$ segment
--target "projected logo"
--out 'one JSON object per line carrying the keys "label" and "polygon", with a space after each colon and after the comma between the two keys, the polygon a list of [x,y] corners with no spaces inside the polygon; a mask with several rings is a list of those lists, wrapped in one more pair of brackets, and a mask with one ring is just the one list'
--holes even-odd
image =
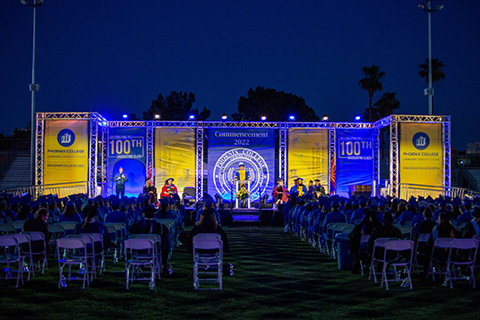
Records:
{"label": "projected logo", "polygon": [[412,142],[415,148],[419,150],[423,150],[427,148],[428,147],[430,143],[430,139],[428,135],[426,133],[422,132],[417,132],[413,137]]}
{"label": "projected logo", "polygon": [[251,181],[250,188],[251,200],[254,201],[263,196],[269,183],[269,170],[267,164],[262,156],[253,150],[244,148],[237,148],[225,152],[217,161],[214,167],[213,173],[215,190],[226,200],[230,200],[235,199],[235,174],[239,169],[239,163],[243,162],[245,166],[245,170],[249,172],[250,180]]}
{"label": "projected logo", "polygon": [[63,129],[58,133],[57,138],[57,140],[59,144],[63,147],[68,147],[72,145],[74,143],[75,139],[75,135],[73,131],[69,129]]}

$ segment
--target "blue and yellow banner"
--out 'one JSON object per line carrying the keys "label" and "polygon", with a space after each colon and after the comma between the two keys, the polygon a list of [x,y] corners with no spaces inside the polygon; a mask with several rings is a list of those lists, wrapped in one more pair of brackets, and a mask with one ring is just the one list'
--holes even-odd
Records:
{"label": "blue and yellow banner", "polygon": [[43,184],[52,184],[88,181],[89,144],[88,140],[88,120],[45,120],[44,157]]}
{"label": "blue and yellow banner", "polygon": [[294,128],[290,128],[288,134],[288,182],[284,183],[290,187],[293,186],[295,179],[299,177],[304,179],[304,184],[307,185],[310,180],[319,179],[321,184],[324,186],[327,193],[329,192],[328,174],[329,170],[329,133],[328,129]]}
{"label": "blue and yellow banner", "polygon": [[146,130],[144,128],[124,127],[115,127],[108,130],[107,163],[107,195],[112,195],[115,191],[115,185],[114,178],[115,174],[119,172],[120,166],[123,170],[125,175],[128,180],[125,184],[125,196],[137,196],[143,192],[143,186],[145,185],[146,173],[145,163],[146,159],[145,152],[146,148],[145,143]]}
{"label": "blue and yellow banner", "polygon": [[374,143],[375,137],[373,129],[336,129],[336,194],[347,197],[349,196],[349,185],[371,185],[374,178],[373,174],[374,166]]}
{"label": "blue and yellow banner", "polygon": [[240,162],[244,164],[244,168],[249,174],[250,181],[251,200],[254,201],[267,194],[270,198],[275,180],[275,168],[274,164],[275,154],[275,131],[271,129],[249,129],[234,128],[230,129],[208,129],[208,171],[209,175],[208,184],[208,193],[213,196],[218,193],[224,200],[229,201],[235,198],[235,177],[239,169]]}
{"label": "blue and yellow banner", "polygon": [[161,127],[163,128],[155,128],[155,146],[154,155],[155,159],[154,163],[155,183],[159,194],[167,178],[173,178],[179,194],[181,196],[185,187],[195,187],[195,163],[196,159],[195,128],[190,128]]}
{"label": "blue and yellow banner", "polygon": [[443,151],[442,124],[438,123],[405,123],[400,123],[399,170],[399,183],[403,183],[439,187],[443,187]]}

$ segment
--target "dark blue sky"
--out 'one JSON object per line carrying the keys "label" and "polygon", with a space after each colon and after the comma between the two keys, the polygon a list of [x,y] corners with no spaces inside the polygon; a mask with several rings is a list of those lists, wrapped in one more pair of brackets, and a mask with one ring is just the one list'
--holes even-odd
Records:
{"label": "dark blue sky", "polygon": [[[159,93],[166,95],[171,91],[192,91],[197,97],[196,108],[205,106],[213,111],[210,120],[217,120],[222,113],[236,113],[238,97],[247,95],[248,89],[263,86],[294,93],[304,98],[319,116],[327,112],[332,121],[349,121],[368,106],[368,94],[357,86],[362,76],[362,67],[377,64],[386,72],[383,92],[397,92],[402,114],[427,114],[427,99],[423,94],[426,82],[417,76],[418,66],[427,58],[427,14],[417,8],[417,0],[397,0],[245,1],[174,1],[46,0],[37,13],[37,83],[41,85],[37,100],[37,111],[98,111],[110,120],[119,119],[122,112],[136,113],[140,117]],[[480,141],[479,117],[480,89],[480,0],[445,0],[445,10],[433,14],[433,55],[444,62],[446,79],[435,85],[435,114],[452,115],[452,147],[464,150],[468,142]],[[7,134],[15,128],[27,126],[30,118],[30,100],[32,11],[16,0],[2,0],[0,6],[0,131]],[[374,102],[383,94],[375,93]]]}

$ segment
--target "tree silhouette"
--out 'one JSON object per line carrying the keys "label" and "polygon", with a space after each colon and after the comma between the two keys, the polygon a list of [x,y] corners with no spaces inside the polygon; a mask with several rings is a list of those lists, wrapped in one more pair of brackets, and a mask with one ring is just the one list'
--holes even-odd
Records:
{"label": "tree silhouette", "polygon": [[[445,74],[443,70],[442,69],[444,66],[443,62],[438,59],[432,59],[431,64],[432,62],[432,88],[434,83],[439,81],[445,78]],[[426,78],[425,79],[428,86],[428,58],[427,58],[425,63],[419,65],[420,70],[419,70],[417,74],[422,78]],[[433,113],[433,96],[432,98],[432,115]]]}
{"label": "tree silhouette", "polygon": [[246,97],[240,97],[238,104],[238,112],[231,115],[234,121],[258,121],[261,116],[266,116],[269,121],[287,121],[290,115],[295,116],[295,120],[302,122],[315,122],[320,120],[311,107],[307,106],[304,99],[293,94],[259,86],[254,89],[249,89]]}
{"label": "tree silhouette", "polygon": [[180,121],[188,119],[190,115],[194,115],[196,120],[202,121],[207,119],[210,115],[210,110],[204,107],[200,113],[197,108],[193,108],[193,104],[195,101],[195,95],[189,91],[189,93],[180,91],[181,92],[172,91],[169,95],[165,97],[161,94],[158,95],[157,99],[153,100],[151,105],[147,111],[143,112],[143,120],[154,120],[156,114],[160,115],[160,120],[178,120]]}
{"label": "tree silhouette", "polygon": [[395,92],[385,92],[377,102],[375,102],[373,110],[374,114],[377,118],[374,121],[385,117],[393,113],[393,111],[400,108],[400,102],[397,100]]}
{"label": "tree silhouette", "polygon": [[366,78],[361,79],[358,84],[361,88],[367,91],[369,95],[369,110],[368,115],[369,122],[372,122],[372,103],[374,92],[383,90],[383,86],[382,82],[386,72],[379,71],[379,66],[372,65],[371,67],[363,67],[363,71]]}

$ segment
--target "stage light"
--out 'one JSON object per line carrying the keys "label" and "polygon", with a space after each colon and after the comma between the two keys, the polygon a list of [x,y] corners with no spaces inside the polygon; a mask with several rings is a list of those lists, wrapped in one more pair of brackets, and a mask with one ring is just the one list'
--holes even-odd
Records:
{"label": "stage light", "polygon": [[189,120],[195,120],[195,115],[191,114],[193,115],[189,115]]}
{"label": "stage light", "polygon": [[295,116],[294,115],[290,115],[289,118],[289,120],[294,121],[295,121]]}
{"label": "stage light", "polygon": [[103,126],[107,126],[107,121],[103,121]]}
{"label": "stage light", "polygon": [[325,113],[322,117],[322,121],[328,121],[329,119],[328,115],[326,114]]}
{"label": "stage light", "polygon": [[155,113],[154,118],[158,120],[159,118],[160,120],[160,114],[156,114]]}
{"label": "stage light", "polygon": [[225,114],[224,113],[221,117],[221,119],[225,121],[226,120],[228,119],[228,116]]}
{"label": "stage light", "polygon": [[267,119],[267,117],[265,116],[261,116],[260,119],[262,121],[266,121]]}
{"label": "stage light", "polygon": [[355,121],[361,121],[361,116],[360,115],[356,115],[354,118]]}
{"label": "stage light", "polygon": [[129,115],[128,117],[128,114],[123,114],[122,117],[124,119],[128,119]]}

